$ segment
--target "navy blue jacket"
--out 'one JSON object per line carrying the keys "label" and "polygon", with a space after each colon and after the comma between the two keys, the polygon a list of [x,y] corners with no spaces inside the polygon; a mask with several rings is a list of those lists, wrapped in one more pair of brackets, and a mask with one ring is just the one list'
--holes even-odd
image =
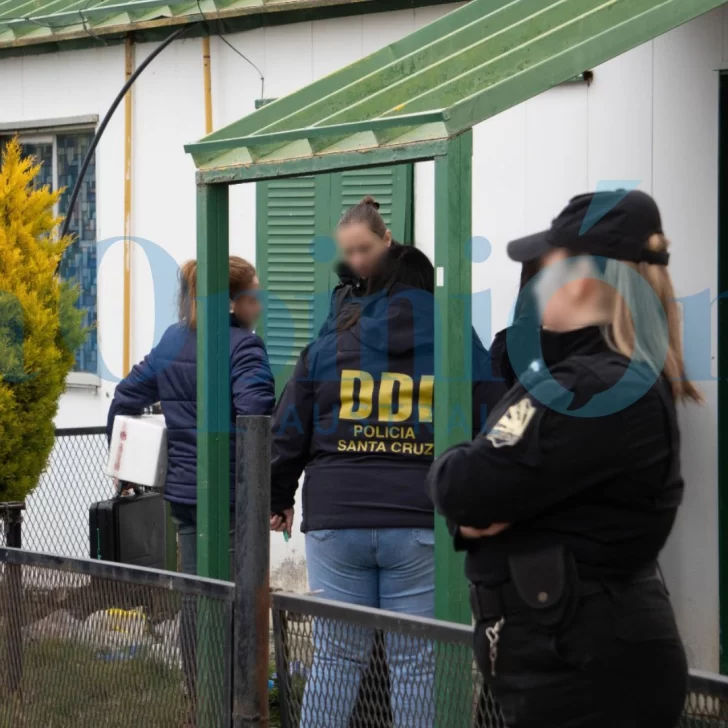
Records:
{"label": "navy blue jacket", "polygon": [[[148,406],[160,401],[167,426],[168,452],[168,465],[165,492],[166,499],[178,503],[196,505],[197,416],[197,346],[196,333],[182,324],[175,324],[166,331],[159,343],[140,364],[136,365],[125,379],[118,384],[108,415],[107,432],[110,437],[116,415],[139,415]],[[275,403],[274,382],[264,344],[258,336],[240,327],[231,315],[230,342],[231,390],[232,396],[230,419],[232,432],[237,415],[270,414]],[[230,463],[231,501],[233,497],[235,466],[235,438],[231,433],[230,444]]]}
{"label": "navy blue jacket", "polygon": [[[360,321],[349,330],[324,334],[304,350],[276,409],[273,428],[272,511],[277,513],[293,505],[300,475],[304,471],[302,531],[347,528],[433,528],[433,505],[425,489],[425,479],[434,456],[434,416],[433,412],[434,359],[434,296],[424,291],[410,289],[389,297],[383,294],[359,301],[364,305]],[[504,392],[503,383],[492,381],[488,354],[473,331],[473,424],[476,432]]]}
{"label": "navy blue jacket", "polygon": [[336,320],[343,307],[353,299],[364,295],[366,286],[364,280],[355,276],[349,267],[341,261],[336,267],[339,282],[333,290],[331,295],[327,317],[319,330],[318,337],[322,337],[326,334],[336,330]]}

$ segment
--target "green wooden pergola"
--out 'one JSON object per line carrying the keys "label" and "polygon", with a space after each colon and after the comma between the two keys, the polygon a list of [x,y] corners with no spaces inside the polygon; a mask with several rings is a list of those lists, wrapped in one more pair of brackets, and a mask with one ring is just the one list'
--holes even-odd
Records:
{"label": "green wooden pergola", "polygon": [[[186,147],[197,165],[199,297],[198,352],[198,554],[200,575],[228,578],[229,437],[230,413],[228,333],[228,185],[239,183],[435,159],[435,262],[437,277],[435,452],[470,437],[471,296],[471,168],[472,126],[722,4],[724,0],[474,0],[409,36],[286,97]],[[436,524],[436,615],[444,619],[470,623],[463,571],[443,524]]]}

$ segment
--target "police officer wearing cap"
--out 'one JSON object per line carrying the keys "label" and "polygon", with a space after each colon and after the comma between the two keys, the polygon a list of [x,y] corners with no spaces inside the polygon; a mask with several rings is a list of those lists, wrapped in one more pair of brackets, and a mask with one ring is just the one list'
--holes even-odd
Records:
{"label": "police officer wearing cap", "polygon": [[668,270],[667,244],[656,203],[641,191],[585,194],[572,199],[547,231],[509,243],[509,257],[519,262],[541,259],[542,269],[532,282],[542,327],[507,343],[515,371],[524,373],[491,414],[483,434],[444,453],[432,466],[428,481],[436,506],[456,529],[456,548],[467,551],[466,568],[476,626],[475,651],[479,667],[501,706],[508,728],[671,728],[677,724],[684,704],[687,678],[686,659],[666,589],[658,575],[657,558],[671,530],[683,494],[676,402],[702,399],[684,373],[678,311]]}

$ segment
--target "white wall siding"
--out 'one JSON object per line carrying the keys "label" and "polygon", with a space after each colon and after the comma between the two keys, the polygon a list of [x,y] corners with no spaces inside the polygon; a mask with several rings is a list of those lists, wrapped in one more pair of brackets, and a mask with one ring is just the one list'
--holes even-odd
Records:
{"label": "white wall siding", "polygon": [[[195,220],[196,198],[195,168],[190,156],[179,153],[184,144],[204,134],[204,107],[201,101],[203,74],[201,42],[198,38],[173,43],[153,62],[135,85],[132,176],[132,234],[148,240],[164,248],[179,262],[196,256],[196,227]],[[132,362],[142,359],[163,331],[155,331],[155,290],[147,257],[139,246],[135,246],[132,283]],[[140,64],[157,45],[144,44],[136,47],[136,65]],[[172,322],[172,301],[159,300],[156,305],[163,306],[167,313],[166,320]]]}
{"label": "white wall siding", "polygon": [[[485,342],[507,324],[517,291],[518,267],[507,260],[504,247],[510,239],[545,226],[571,196],[608,181],[639,181],[640,188],[654,194],[663,210],[666,230],[673,242],[673,272],[679,298],[708,290],[712,300],[717,294],[717,220],[718,76],[715,70],[728,64],[726,13],[721,9],[598,67],[592,84],[563,85],[481,124],[474,130],[473,233],[490,241],[490,257],[474,263],[475,325]],[[133,234],[161,245],[178,263],[195,255],[196,222],[194,168],[181,146],[204,135],[201,40],[177,41],[157,58],[137,82],[134,93]],[[212,40],[213,116],[216,129],[253,111],[256,99],[282,96],[409,33],[454,7],[439,6],[266,28],[225,36],[263,73],[264,89],[259,72],[214,36]],[[707,404],[682,411],[686,499],[663,563],[693,665],[712,670],[718,667],[717,390],[715,382],[699,382]],[[124,47],[113,47],[0,60],[0,123],[104,113],[124,80]],[[118,110],[97,150],[98,239],[123,235],[123,109]],[[106,256],[99,269],[99,344],[108,368],[121,375],[122,325],[122,272],[120,243]],[[133,360],[141,358],[152,345],[154,300],[150,271],[142,250],[134,250]],[[255,185],[240,185],[230,188],[231,252],[255,259]],[[69,392],[63,397],[57,421],[62,427],[103,423],[114,384],[105,381],[98,392]],[[434,250],[433,163],[416,165],[416,241],[431,256]],[[273,565],[278,585],[302,584],[303,541],[298,535],[286,547],[279,536],[273,537]],[[136,48],[138,64],[154,46],[147,43]],[[156,301],[171,313],[172,299]],[[715,355],[715,320],[711,328]]]}
{"label": "white wall siding", "polygon": [[[0,122],[16,122],[95,114],[103,116],[124,81],[124,59],[123,46],[110,46],[98,49],[0,60]],[[122,235],[123,228],[123,113],[119,113],[112,120],[98,148],[97,187],[104,192],[99,195],[97,206],[97,233],[100,239],[114,235]],[[110,368],[121,370],[121,338],[111,333],[120,328],[121,284],[120,267],[105,263],[99,271],[98,290],[103,292],[98,301],[99,345]],[[112,384],[105,383],[98,392],[72,392],[62,398],[57,422],[65,426],[96,425],[105,421]]]}
{"label": "white wall siding", "polygon": [[643,191],[652,192],[652,173],[653,151],[652,137],[653,121],[653,43],[647,43],[598,67],[594,85],[589,90],[588,96],[587,145],[587,162],[588,188],[595,188],[602,180],[638,180]]}
{"label": "white wall siding", "polygon": [[[653,126],[653,193],[663,209],[665,230],[673,242],[671,266],[678,298],[710,290],[710,300],[717,298],[718,230],[718,202],[717,198],[719,69],[722,57],[721,10],[702,17],[654,41]],[[671,542],[662,559],[692,663],[714,669],[718,667],[718,575],[717,382],[700,381],[699,385],[706,401],[705,407],[687,406],[681,413],[683,445],[682,450],[683,471],[686,482],[686,495]],[[714,358],[717,352],[717,322],[715,316],[710,329]]]}

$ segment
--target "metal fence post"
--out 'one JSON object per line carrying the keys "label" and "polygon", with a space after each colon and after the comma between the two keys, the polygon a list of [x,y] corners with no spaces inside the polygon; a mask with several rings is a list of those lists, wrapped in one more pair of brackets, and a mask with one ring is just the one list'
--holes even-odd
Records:
{"label": "metal fence post", "polygon": [[[13,694],[19,690],[21,684],[23,672],[22,656],[22,574],[21,567],[16,565],[6,565],[7,584],[5,596],[6,601],[7,657],[7,685],[9,693]],[[5,531],[5,539],[7,547],[22,549],[22,514],[25,508],[24,502],[0,504],[0,510]]]}
{"label": "metal fence post", "polygon": [[234,574],[235,588],[233,698],[233,728],[267,727],[269,723],[268,690],[269,632],[270,589],[269,582],[270,534],[269,530],[271,441],[270,416],[242,416],[237,419],[235,542]]}
{"label": "metal fence post", "polygon": [[272,614],[274,638],[275,660],[278,688],[278,698],[281,728],[291,728],[289,684],[288,643],[288,621],[287,616],[273,606]]}

